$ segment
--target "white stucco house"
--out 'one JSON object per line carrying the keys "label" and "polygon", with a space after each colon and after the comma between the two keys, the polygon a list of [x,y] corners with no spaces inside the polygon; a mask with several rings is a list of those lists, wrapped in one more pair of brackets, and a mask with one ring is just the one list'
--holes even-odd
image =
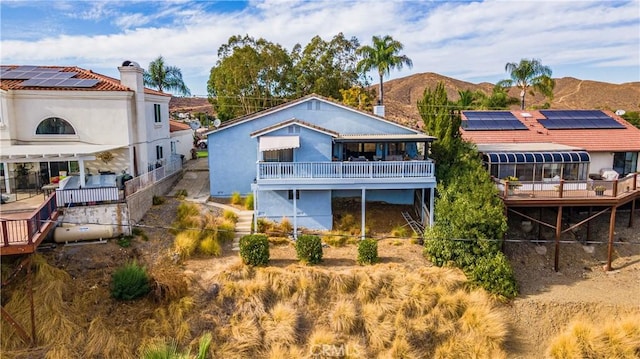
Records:
{"label": "white stucco house", "polygon": [[[0,166],[3,192],[10,192],[21,186],[36,188],[47,184],[53,178],[60,175],[77,175],[79,186],[91,186],[91,176],[100,173],[120,174],[124,171],[133,176],[143,174],[172,160],[172,152],[168,106],[171,95],[144,87],[143,70],[136,62],[125,61],[119,66],[120,80],[77,67],[51,66],[26,66],[22,65],[0,66]],[[176,148],[175,154],[180,157]]]}
{"label": "white stucco house", "polygon": [[194,146],[194,131],[188,124],[178,121],[170,120],[170,152],[172,156],[176,156],[183,160],[190,160],[191,152]]}

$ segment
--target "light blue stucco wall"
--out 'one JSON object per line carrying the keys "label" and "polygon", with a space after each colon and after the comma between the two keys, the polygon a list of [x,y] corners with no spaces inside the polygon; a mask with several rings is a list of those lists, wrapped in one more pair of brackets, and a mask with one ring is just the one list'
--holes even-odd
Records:
{"label": "light blue stucco wall", "polygon": [[[299,198],[296,202],[297,212],[297,224],[298,228],[303,227],[310,229],[328,230],[332,228],[331,191],[300,191]],[[287,217],[293,225],[294,218],[293,207],[293,200],[289,200],[289,195],[288,191],[260,191],[258,195],[259,199],[258,203],[257,214],[260,218],[265,218],[279,223],[283,217]]]}
{"label": "light blue stucco wall", "polygon": [[[248,120],[232,126],[221,128],[208,134],[210,181],[210,194],[215,197],[227,197],[236,191],[242,194],[250,193],[252,183],[256,176],[256,162],[258,158],[258,138],[250,138],[250,134],[288,120],[297,119],[342,134],[413,134],[409,129],[358,112],[346,109],[331,103],[312,98],[285,108],[260,116],[255,116]],[[310,161],[314,160],[325,161],[331,158],[331,145],[330,136],[302,127],[300,134],[300,148],[294,151],[294,161]],[[282,129],[265,135],[284,135],[287,130]]]}

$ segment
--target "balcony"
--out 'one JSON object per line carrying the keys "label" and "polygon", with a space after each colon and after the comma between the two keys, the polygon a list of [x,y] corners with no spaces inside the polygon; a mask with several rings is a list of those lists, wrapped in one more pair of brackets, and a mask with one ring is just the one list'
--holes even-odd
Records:
{"label": "balcony", "polygon": [[499,196],[510,205],[601,205],[606,206],[621,203],[625,203],[632,199],[640,197],[640,175],[634,174],[614,181],[602,180],[570,181],[561,180],[553,182],[527,181],[518,181],[516,186],[506,181],[493,178],[498,191]]}
{"label": "balcony", "polygon": [[339,184],[356,183],[360,184],[367,183],[377,184],[394,183],[435,183],[434,165],[432,161],[359,161],[339,162],[258,162],[257,167],[256,183],[260,185],[269,184]]}

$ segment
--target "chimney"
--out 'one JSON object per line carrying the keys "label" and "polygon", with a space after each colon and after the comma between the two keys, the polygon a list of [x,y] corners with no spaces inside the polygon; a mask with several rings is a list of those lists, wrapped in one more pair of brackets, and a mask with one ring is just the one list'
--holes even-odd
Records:
{"label": "chimney", "polygon": [[377,105],[373,107],[373,114],[381,117],[385,117],[385,106],[383,105]]}
{"label": "chimney", "polygon": [[122,66],[118,67],[120,74],[120,83],[125,86],[134,91],[132,113],[132,117],[129,123],[129,135],[130,169],[136,175],[147,171],[139,171],[145,167],[146,161],[149,155],[149,150],[147,145],[148,139],[148,133],[147,124],[145,120],[146,113],[145,108],[144,82],[143,77],[144,70],[136,62],[127,60],[122,63]]}

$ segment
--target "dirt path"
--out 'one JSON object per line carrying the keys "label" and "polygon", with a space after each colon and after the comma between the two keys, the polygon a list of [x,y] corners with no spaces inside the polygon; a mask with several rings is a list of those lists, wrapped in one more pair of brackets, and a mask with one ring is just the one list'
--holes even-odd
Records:
{"label": "dirt path", "polygon": [[565,98],[573,95],[579,92],[581,88],[581,86],[584,80],[581,80],[576,87],[576,89],[572,92],[559,98],[557,101],[557,103],[559,103],[563,102]]}

